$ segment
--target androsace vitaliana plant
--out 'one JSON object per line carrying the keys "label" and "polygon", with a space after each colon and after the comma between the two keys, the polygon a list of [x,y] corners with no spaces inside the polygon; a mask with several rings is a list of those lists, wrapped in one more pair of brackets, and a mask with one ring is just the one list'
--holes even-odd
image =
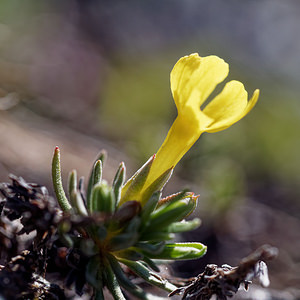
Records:
{"label": "androsace vitaliana plant", "polygon": [[84,191],[82,178],[78,183],[76,170],[70,173],[68,183],[68,198],[63,190],[60,167],[60,151],[56,147],[53,159],[53,179],[56,197],[67,219],[61,223],[59,230],[62,240],[69,248],[76,249],[76,253],[85,259],[84,274],[86,282],[94,288],[94,299],[104,299],[103,288],[106,286],[115,299],[125,299],[123,294],[128,292],[142,299],[147,299],[148,295],[130,279],[128,269],[151,284],[169,291],[173,291],[176,287],[158,275],[157,261],[186,260],[199,258],[205,254],[207,248],[199,242],[179,243],[171,242],[176,234],[198,228],[200,219],[185,220],[195,209],[198,197],[190,192],[184,191],[162,198],[162,189],[171,176],[175,165],[204,132],[217,132],[229,127],[248,114],[257,101],[259,94],[257,89],[248,102],[248,95],[242,83],[235,81],[228,82],[220,93],[202,109],[204,103],[215,87],[227,77],[229,69],[228,64],[217,56],[199,57],[198,53],[180,58],[171,72],[171,88],[178,115],[160,149],[125,183],[125,164],[121,163],[111,185],[101,178],[105,155],[102,153],[93,165],[86,193]]}

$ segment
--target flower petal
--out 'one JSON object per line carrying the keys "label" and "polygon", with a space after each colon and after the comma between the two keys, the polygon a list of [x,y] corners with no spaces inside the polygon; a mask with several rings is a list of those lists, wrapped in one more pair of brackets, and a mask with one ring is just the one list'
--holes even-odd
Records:
{"label": "flower petal", "polygon": [[170,79],[171,81],[171,88],[175,103],[179,114],[184,113],[184,109],[188,106],[200,110],[200,107],[218,84],[224,80],[227,77],[229,70],[228,64],[222,59],[216,56],[201,57],[196,53],[195,53],[188,56],[182,57],[175,65],[171,73]]}
{"label": "flower petal", "polygon": [[[200,136],[202,132],[201,133],[197,120],[196,122],[190,121],[185,118],[178,116],[170,129],[166,138],[164,142],[158,151],[152,165],[148,176],[145,185],[145,189],[157,178],[167,170],[174,167],[182,157],[190,148],[197,140]],[[196,119],[192,117],[192,121]]]}
{"label": "flower petal", "polygon": [[251,98],[248,102],[247,108],[246,109],[244,113],[244,116],[248,114],[250,112],[257,102],[259,97],[260,92],[259,89],[256,89],[253,94]]}
{"label": "flower petal", "polygon": [[211,124],[209,124],[205,130],[207,132],[215,132],[223,130],[229,127],[238,121],[246,115],[252,108],[255,104],[258,98],[258,90],[254,94],[251,100],[248,103],[248,94],[244,87],[242,83],[238,81],[231,81],[227,83],[221,93],[214,98],[204,109],[203,111],[206,115],[214,120]]}
{"label": "flower petal", "polygon": [[220,58],[216,56],[201,57],[196,53],[183,57],[175,64],[170,76],[172,93],[178,111],[178,115],[171,128],[164,142],[158,151],[151,167],[142,191],[143,192],[158,178],[168,170],[172,170],[182,157],[198,139],[203,132],[216,132],[227,128],[245,116],[253,107],[257,101],[259,93],[257,89],[254,93],[252,99],[248,102],[248,95],[242,83],[235,81],[227,83],[221,93],[217,96],[201,111],[201,107],[216,86],[227,77],[229,70],[228,64]]}

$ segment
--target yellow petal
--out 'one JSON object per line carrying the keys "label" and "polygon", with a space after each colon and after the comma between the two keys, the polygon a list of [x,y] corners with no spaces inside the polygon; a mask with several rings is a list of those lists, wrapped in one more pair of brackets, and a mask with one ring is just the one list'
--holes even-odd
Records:
{"label": "yellow petal", "polygon": [[253,94],[251,98],[248,103],[247,107],[244,113],[244,116],[248,114],[250,112],[257,102],[259,97],[260,91],[257,89],[256,89]]}
{"label": "yellow petal", "polygon": [[246,115],[252,108],[255,104],[258,98],[258,91],[254,93],[254,95],[248,103],[248,94],[244,88],[243,83],[236,81],[232,81],[227,83],[221,93],[214,98],[204,109],[203,112],[209,117],[214,120],[211,124],[209,124],[205,130],[207,132],[215,132],[223,130],[229,127],[238,121]]}
{"label": "yellow petal", "polygon": [[183,57],[174,65],[170,78],[171,82],[171,88],[174,100],[179,114],[184,113],[184,109],[189,106],[199,110],[201,106],[217,85],[227,77],[229,70],[228,64],[222,59],[216,56],[201,57],[196,53]]}

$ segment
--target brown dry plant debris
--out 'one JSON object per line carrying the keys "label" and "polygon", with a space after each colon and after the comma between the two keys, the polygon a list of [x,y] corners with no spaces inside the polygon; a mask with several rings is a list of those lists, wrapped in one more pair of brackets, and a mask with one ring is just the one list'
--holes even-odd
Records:
{"label": "brown dry plant debris", "polygon": [[245,289],[247,289],[253,278],[258,278],[259,282],[264,286],[268,286],[269,282],[267,268],[265,262],[275,258],[278,252],[277,248],[272,247],[268,245],[264,245],[245,258],[241,260],[240,264],[236,267],[232,267],[228,265],[223,265],[221,268],[213,264],[207,265],[203,273],[199,274],[188,286],[178,288],[168,295],[171,296],[178,294],[182,294],[182,300],[210,300],[213,295],[216,295],[217,300],[225,300],[229,297],[232,297],[238,290],[241,284],[244,284]]}

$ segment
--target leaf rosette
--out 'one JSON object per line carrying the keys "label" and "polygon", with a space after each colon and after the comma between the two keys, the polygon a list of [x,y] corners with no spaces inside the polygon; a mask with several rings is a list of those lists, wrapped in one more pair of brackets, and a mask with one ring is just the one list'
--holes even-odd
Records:
{"label": "leaf rosette", "polygon": [[[77,180],[77,172],[73,170],[69,175],[67,196],[63,188],[60,167],[60,150],[56,148],[53,156],[52,173],[56,196],[65,216],[59,227],[60,237],[64,244],[77,254],[82,256],[86,264],[84,268],[86,282],[94,288],[94,299],[104,299],[103,290],[106,286],[115,299],[125,299],[124,293],[128,292],[141,299],[148,299],[149,295],[131,280],[128,270],[149,283],[170,292],[177,288],[158,274],[160,270],[157,262],[196,259],[204,255],[207,247],[200,243],[171,243],[176,234],[195,229],[200,225],[200,220],[196,218],[188,221],[184,220],[195,210],[198,197],[192,193],[185,191],[163,198],[161,190],[171,174],[171,169],[158,178],[144,193],[141,201],[130,200],[142,190],[153,161],[154,156],[125,184],[125,165],[121,162],[111,186],[102,178],[102,173],[105,155],[101,154],[94,164],[91,173],[86,194],[83,189],[83,179]],[[126,185],[126,193],[122,192]]]}

